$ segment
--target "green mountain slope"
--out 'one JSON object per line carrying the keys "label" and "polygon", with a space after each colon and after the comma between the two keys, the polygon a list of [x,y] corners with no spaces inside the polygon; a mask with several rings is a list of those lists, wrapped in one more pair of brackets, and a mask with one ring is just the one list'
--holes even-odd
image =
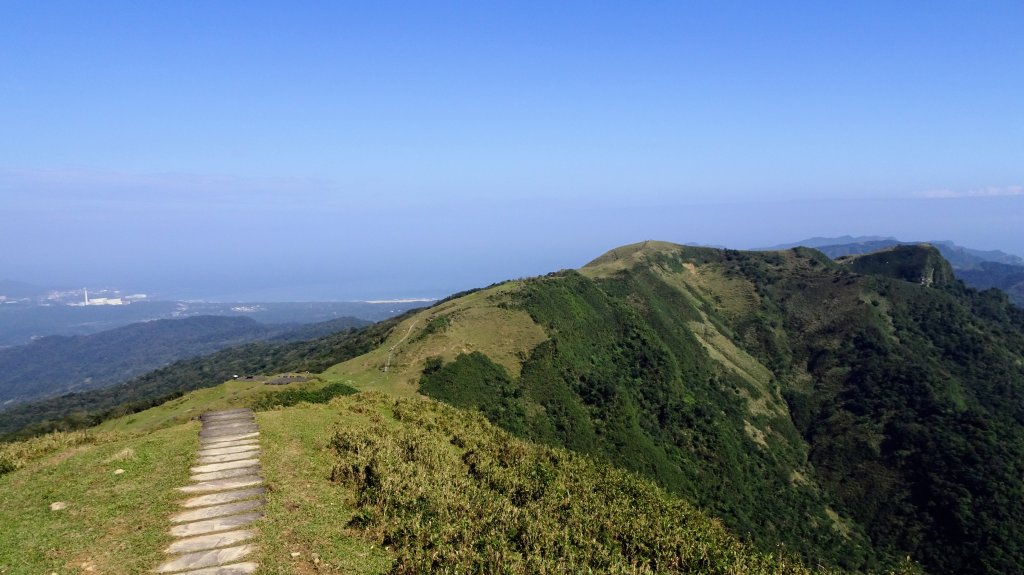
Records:
{"label": "green mountain slope", "polygon": [[[292,462],[314,444],[319,477],[332,465],[335,484],[345,491],[347,532],[321,518],[320,511],[333,506],[329,495],[292,496],[306,502],[312,547],[318,530],[343,546],[351,534],[388,547],[394,572],[418,572],[460,544],[467,553],[482,553],[492,545],[513,562],[527,556],[533,530],[553,529],[552,558],[572,540],[576,559],[606,547],[582,566],[606,572],[627,548],[620,532],[588,532],[583,541],[542,521],[544,516],[595,517],[595,525],[627,524],[630,512],[646,518],[635,529],[653,528],[672,540],[671,526],[651,527],[685,505],[719,519],[725,532],[742,542],[740,556],[801,558],[804,564],[875,572],[898,566],[908,554],[931,574],[1024,573],[1024,312],[996,290],[976,292],[953,278],[948,263],[929,246],[906,246],[836,262],[807,247],[775,252],[745,252],[646,242],[615,249],[582,268],[506,283],[464,294],[362,331],[294,344],[260,345],[226,351],[151,373],[116,391],[130,398],[82,394],[89,409],[70,423],[87,423],[137,410],[242,371],[325,370],[308,389],[280,399],[258,399],[269,391],[242,380],[188,394],[148,411],[103,424],[106,429],[146,430],[177,424],[196,410],[198,397],[219,408],[247,401],[264,406],[325,399],[352,388],[387,392],[333,400],[329,407],[296,406],[266,413],[263,420],[282,422],[297,413],[317,414],[280,424],[276,438],[288,442]],[[627,515],[605,522],[592,499],[574,511],[556,505],[538,485],[562,485],[572,505],[576,489],[604,492],[596,477],[640,477],[660,495],[610,500]],[[282,493],[295,494],[320,484],[302,473],[281,467]],[[491,434],[472,410],[519,439],[469,440]],[[338,424],[333,460],[323,454],[325,426]],[[494,557],[461,555],[468,570],[494,564]],[[553,464],[552,452],[560,463],[582,455],[590,471]],[[508,522],[511,507],[530,509],[534,519]],[[424,406],[422,394],[458,407]],[[285,438],[300,428],[310,435],[300,441]],[[642,561],[658,556],[652,546]]]}
{"label": "green mountain slope", "polygon": [[[731,531],[767,550],[781,544],[813,561],[855,568],[877,568],[909,554],[935,573],[1009,573],[1024,569],[1024,490],[1019,467],[1024,459],[1024,315],[997,292],[978,293],[953,280],[947,263],[931,248],[911,246],[841,264],[816,251],[742,252],[648,242],[614,250],[580,270],[506,284],[407,318],[378,350],[330,369],[324,376],[368,389],[418,390],[458,406],[477,408],[492,421],[519,436],[589,454],[643,474],[719,516]],[[502,337],[498,313],[530,318],[546,337],[509,337],[519,351],[496,359],[488,353]],[[477,345],[473,333],[488,333],[488,342]]]}
{"label": "green mountain slope", "polygon": [[[373,392],[257,412],[267,499],[264,517],[260,520],[256,555],[261,573],[357,575],[448,572],[481,573],[641,573],[802,574],[839,572],[802,565],[786,552],[763,553],[739,541],[715,519],[644,478],[578,454],[517,439],[476,414],[421,398],[400,398]],[[168,519],[182,496],[173,488],[185,484],[198,447],[196,416],[206,410],[257,403],[274,404],[266,398],[289,393],[314,393],[318,384],[300,384],[286,393],[255,382],[234,381],[187,394],[173,401],[86,432],[58,433],[0,447],[0,573],[139,573],[153,569],[171,539],[167,533]],[[50,511],[51,502],[63,502],[63,510]],[[916,573],[912,565],[899,572]]]}
{"label": "green mountain slope", "polygon": [[[998,250],[978,250],[961,246],[949,241],[933,241],[928,243],[934,246],[954,270],[957,278],[963,281],[968,286],[981,290],[995,288],[1002,290],[1020,307],[1024,307],[1024,259]],[[901,245],[918,245],[911,242],[902,242],[893,238],[854,238],[847,236],[840,238],[812,238],[784,248],[800,245],[815,248],[834,259],[871,253],[889,249]]]}
{"label": "green mountain slope", "polygon": [[952,286],[955,281],[953,268],[935,247],[925,244],[919,245],[900,245],[863,255],[838,258],[839,262],[858,274],[881,275],[926,286],[945,287]]}

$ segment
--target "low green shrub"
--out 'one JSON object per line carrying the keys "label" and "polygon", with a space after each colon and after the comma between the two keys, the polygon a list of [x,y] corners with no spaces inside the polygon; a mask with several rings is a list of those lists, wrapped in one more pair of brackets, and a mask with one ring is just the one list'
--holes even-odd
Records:
{"label": "low green shrub", "polygon": [[391,548],[397,557],[392,574],[429,573],[633,573],[801,574],[814,572],[784,553],[763,553],[743,544],[724,529],[721,523],[638,475],[602,464],[583,455],[520,440],[488,423],[482,415],[426,400],[396,400],[377,395],[360,394],[336,404],[359,414],[370,405],[393,416],[339,430],[331,443],[338,457],[331,479],[355,489],[357,512],[349,525],[368,538]]}
{"label": "low green shrub", "polygon": [[302,402],[311,403],[326,403],[336,397],[354,394],[357,390],[347,385],[340,383],[334,383],[321,388],[312,390],[306,389],[287,389],[258,396],[250,405],[252,409],[259,411],[269,410],[278,407],[288,407]]}

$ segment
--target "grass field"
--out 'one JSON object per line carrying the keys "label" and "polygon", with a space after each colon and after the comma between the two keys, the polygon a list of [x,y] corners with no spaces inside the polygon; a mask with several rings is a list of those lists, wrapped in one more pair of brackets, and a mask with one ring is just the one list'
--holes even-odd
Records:
{"label": "grass field", "polygon": [[[69,446],[25,463],[21,469],[0,476],[0,573],[5,575],[98,573],[114,575],[135,575],[153,568],[161,558],[161,551],[169,542],[167,517],[181,497],[173,489],[188,482],[188,470],[198,445],[198,423],[189,423],[138,436],[102,435],[91,441]],[[50,510],[53,503],[67,504],[63,510]]]}
{"label": "grass field", "polygon": [[335,458],[330,442],[339,427],[358,427],[368,423],[368,416],[340,410],[332,406],[303,404],[295,407],[262,412],[257,415],[262,437],[264,474],[268,488],[266,515],[261,528],[260,555],[261,573],[271,574],[286,573],[379,574],[388,572],[394,557],[382,548],[354,535],[346,526],[354,513],[354,490],[343,488],[330,480]]}
{"label": "grass field", "polygon": [[286,386],[269,386],[260,381],[230,380],[218,386],[196,390],[158,406],[133,414],[107,421],[97,426],[96,430],[126,433],[144,432],[185,423],[195,419],[204,411],[249,407],[259,397],[286,389],[293,390],[312,390],[321,388],[327,384],[315,376],[311,381],[300,383],[293,383]]}
{"label": "grass field", "polygon": [[543,328],[535,323],[525,311],[508,308],[511,293],[520,288],[519,282],[513,281],[479,291],[425,310],[409,318],[395,328],[387,342],[373,351],[328,369],[321,376],[327,381],[344,383],[366,391],[384,391],[401,397],[415,397],[423,366],[429,357],[438,357],[451,362],[461,353],[482,352],[514,376],[519,374],[522,362],[530,350],[547,338]]}
{"label": "grass field", "polygon": [[[370,392],[335,398],[326,404],[302,404],[257,413],[267,494],[266,516],[257,524],[259,574],[349,574],[495,572],[578,572],[811,573],[795,562],[747,549],[709,517],[646,480],[577,455],[515,439],[477,415],[430,400]],[[160,562],[163,548],[170,542],[168,517],[183,497],[174,488],[188,483],[188,471],[198,446],[199,424],[194,421],[158,428],[178,414],[236,405],[264,391],[236,381],[136,415],[133,432],[115,431],[31,440],[38,444],[10,444],[3,449],[22,453],[21,468],[0,476],[0,574],[134,574],[147,572]],[[50,510],[54,502],[67,503],[63,510]],[[150,432],[139,431],[143,425],[158,426]]]}
{"label": "grass field", "polygon": [[[241,406],[258,395],[281,391],[255,382],[231,381],[217,387],[196,391],[175,401],[104,425],[109,429],[51,435],[2,446],[0,461],[17,462],[17,469],[0,476],[0,574],[135,574],[149,571],[162,560],[162,549],[171,542],[168,519],[184,496],[174,489],[188,483],[188,468],[193,465],[198,444],[199,423],[187,419],[207,410]],[[346,490],[329,481],[335,457],[328,446],[339,425],[351,425],[366,417],[306,403],[295,407],[258,412],[264,473],[268,490],[267,515],[260,523],[259,554],[261,573],[346,573],[373,574],[386,572],[393,560],[385,550],[347,533],[345,526],[353,511]],[[66,503],[63,510],[51,511],[51,503]],[[314,382],[300,385],[308,388],[324,385]]]}

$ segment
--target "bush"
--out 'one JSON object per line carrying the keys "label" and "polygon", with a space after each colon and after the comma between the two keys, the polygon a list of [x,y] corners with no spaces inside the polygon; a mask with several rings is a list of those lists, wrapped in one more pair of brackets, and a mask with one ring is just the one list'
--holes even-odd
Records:
{"label": "bush", "polygon": [[398,557],[390,573],[686,573],[808,573],[812,571],[781,554],[764,554],[741,544],[715,520],[635,474],[613,468],[567,451],[522,441],[488,423],[483,417],[427,400],[392,400],[380,395],[361,394],[343,401],[351,411],[362,414],[371,403],[377,412],[392,412],[395,419],[340,429],[331,443],[338,459],[331,479],[356,489],[357,511],[349,526],[381,544],[391,546]]}

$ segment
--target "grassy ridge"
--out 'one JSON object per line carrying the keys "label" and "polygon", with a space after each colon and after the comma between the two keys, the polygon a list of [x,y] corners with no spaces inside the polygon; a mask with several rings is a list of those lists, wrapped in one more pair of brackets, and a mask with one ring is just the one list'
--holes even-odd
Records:
{"label": "grassy ridge", "polygon": [[578,272],[564,272],[523,282],[513,298],[549,335],[522,360],[519,376],[472,352],[426,367],[420,390],[458,406],[479,408],[491,421],[520,436],[601,457],[642,474],[712,511],[736,533],[768,549],[781,542],[802,556],[847,568],[878,568],[910,554],[938,573],[995,574],[1024,570],[1024,376],[1024,313],[996,291],[978,293],[953,280],[947,264],[928,246],[910,246],[841,264],[809,248],[777,252],[737,252],[650,242],[614,250]]}
{"label": "grassy ridge", "polygon": [[[765,402],[764,393],[734,371],[718,367],[692,333],[689,323],[702,317],[692,303],[653,276],[641,275],[596,281],[574,272],[563,272],[527,283],[519,293],[518,304],[549,332],[551,339],[537,346],[524,361],[520,378],[512,378],[480,353],[462,355],[449,363],[429,365],[421,380],[421,392],[459,406],[479,408],[492,422],[522,437],[604,458],[623,468],[639,472],[714,513],[733,531],[769,550],[783,543],[792,553],[826,563],[856,568],[876,565],[870,546],[856,527],[839,531],[829,500],[810,482],[793,482],[793,474],[814,477],[805,466],[806,451],[790,420],[773,411],[752,412],[749,397]],[[638,294],[644,298],[639,310],[627,304],[619,294]]]}

